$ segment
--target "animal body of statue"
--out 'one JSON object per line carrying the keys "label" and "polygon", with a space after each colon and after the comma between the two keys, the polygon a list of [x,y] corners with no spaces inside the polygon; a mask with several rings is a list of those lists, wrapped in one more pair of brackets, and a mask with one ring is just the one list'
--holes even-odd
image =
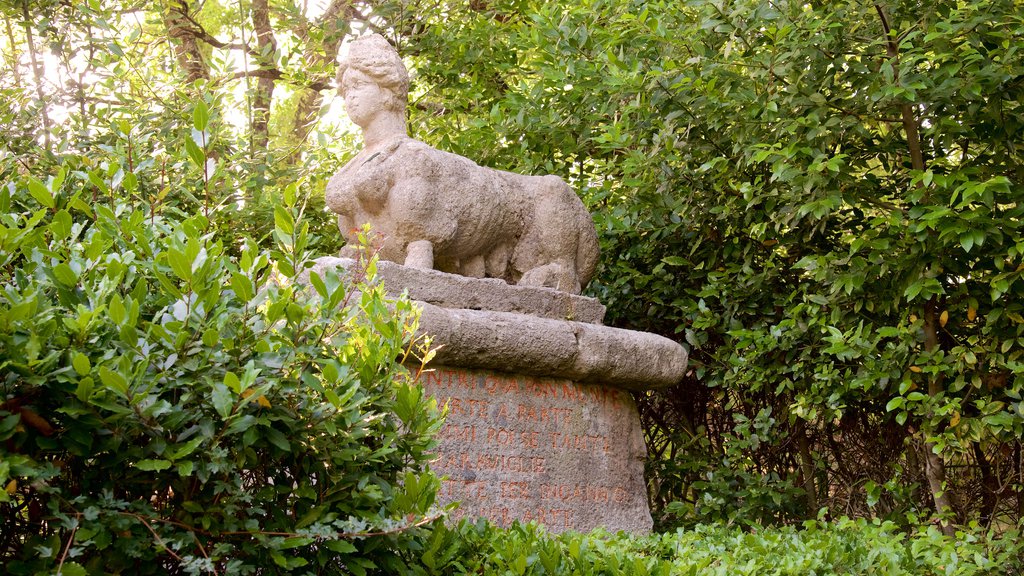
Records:
{"label": "animal body of statue", "polygon": [[378,34],[354,40],[338,76],[348,115],[362,129],[365,148],[329,180],[326,191],[327,206],[338,215],[339,229],[350,243],[365,222],[383,237],[380,258],[419,268],[427,268],[474,277],[493,277],[524,285],[549,287],[578,294],[594,274],[599,251],[596,233],[589,213],[567,184],[556,176],[528,176],[482,167],[467,158],[435,149],[408,136],[404,125],[409,76],[396,51]]}

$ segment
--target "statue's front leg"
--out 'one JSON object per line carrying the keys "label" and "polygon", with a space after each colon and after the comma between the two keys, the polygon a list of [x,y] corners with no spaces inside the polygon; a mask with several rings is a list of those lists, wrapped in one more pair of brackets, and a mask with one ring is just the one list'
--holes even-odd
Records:
{"label": "statue's front leg", "polygon": [[433,244],[428,240],[419,240],[408,243],[404,265],[408,267],[422,269],[434,269],[434,263]]}

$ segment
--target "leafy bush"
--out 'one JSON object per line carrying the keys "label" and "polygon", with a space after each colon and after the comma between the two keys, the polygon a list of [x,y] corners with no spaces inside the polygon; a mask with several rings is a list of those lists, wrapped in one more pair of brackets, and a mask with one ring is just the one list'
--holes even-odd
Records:
{"label": "leafy bush", "polygon": [[833,523],[807,521],[802,529],[788,527],[754,530],[720,525],[698,525],[693,529],[641,537],[605,533],[548,535],[533,525],[496,529],[482,522],[475,524],[464,522],[454,529],[437,528],[432,535],[422,558],[428,574],[601,575],[768,575],[847,574],[906,575],[929,574],[965,575],[972,574],[1024,574],[1024,545],[1013,531],[998,538],[962,532],[956,541],[945,537],[934,527],[924,527],[908,535],[898,531],[893,523],[843,519]]}
{"label": "leafy bush", "polygon": [[419,316],[408,300],[389,301],[373,280],[374,262],[368,261],[364,279],[312,276],[310,289],[291,281],[307,265],[309,236],[293,185],[275,211],[274,250],[264,250],[201,215],[179,217],[174,210],[116,200],[88,203],[89,174],[63,169],[51,179],[13,178],[0,192],[0,562],[7,574],[32,574],[61,567],[64,575],[106,572],[140,574],[191,573],[402,573],[422,525],[428,524],[438,481],[425,464],[440,417],[401,362],[420,346],[412,337]]}
{"label": "leafy bush", "polygon": [[[680,386],[638,396],[652,462],[652,506],[660,526],[734,520],[796,522],[815,517],[822,506],[845,514],[900,519],[911,513],[938,512],[952,526],[974,519],[995,525],[1024,518],[1024,384],[1023,149],[1024,20],[1019,3],[1006,0],[834,2],[748,0],[520,2],[506,0],[465,5],[438,13],[423,9],[405,41],[416,56],[421,99],[411,122],[423,137],[498,167],[557,173],[573,182],[594,214],[605,256],[589,291],[607,305],[609,324],[660,333],[690,345],[692,372]],[[709,486],[722,505],[701,502]],[[769,425],[755,433],[747,423],[760,419]]]}

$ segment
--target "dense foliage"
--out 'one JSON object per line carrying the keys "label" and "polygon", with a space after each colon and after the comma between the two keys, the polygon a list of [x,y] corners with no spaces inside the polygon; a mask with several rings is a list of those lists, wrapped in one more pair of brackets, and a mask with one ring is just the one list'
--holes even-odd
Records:
{"label": "dense foliage", "polygon": [[[1019,571],[1013,525],[1024,517],[1024,296],[1021,223],[1024,68],[1024,18],[1017,0],[837,2],[741,0],[540,2],[532,0],[163,2],[23,0],[0,4],[0,447],[0,563],[10,573],[81,572],[537,573],[871,573]],[[605,255],[590,292],[609,306],[609,323],[661,333],[690,346],[693,370],[678,388],[637,395],[647,436],[651,503],[660,527],[693,526],[694,530],[641,539],[604,535],[547,537],[528,529],[442,528],[428,522],[436,481],[425,469],[424,453],[439,422],[396,359],[409,354],[415,313],[407,302],[387,302],[369,280],[318,277],[306,291],[292,283],[312,256],[332,253],[341,241],[321,201],[324,181],[358,145],[329,96],[334,63],[344,37],[376,28],[396,43],[413,70],[411,134],[499,169],[563,175],[594,212]],[[822,519],[848,516],[885,518],[889,523]]]}
{"label": "dense foliage", "polygon": [[515,526],[506,530],[465,523],[454,529],[438,528],[427,543],[421,559],[428,575],[512,574],[519,575],[695,576],[700,575],[819,575],[1022,574],[1024,547],[1012,532],[997,540],[966,533],[958,541],[947,538],[935,527],[920,529],[908,535],[901,533],[895,524],[842,519],[832,523],[806,521],[800,529],[789,527],[754,530],[718,525],[698,525],[690,529],[638,538],[604,533],[547,535],[532,527]]}
{"label": "dense foliage", "polygon": [[[293,282],[309,261],[310,234],[292,185],[275,211],[274,249],[267,250],[228,229],[217,229],[202,213],[184,218],[176,210],[116,200],[87,203],[95,184],[86,170],[65,168],[85,159],[69,157],[52,179],[12,178],[0,192],[0,479],[0,559],[5,574],[33,574],[60,567],[65,575],[92,573],[253,573],[274,565],[282,572],[363,574],[376,568],[394,574],[404,570],[419,526],[430,522],[438,480],[425,466],[440,419],[433,401],[425,398],[402,362],[414,364],[422,344],[413,338],[418,315],[408,300],[390,301],[372,278],[375,264],[369,259],[366,278],[310,275],[309,286]],[[195,130],[206,129],[202,105],[194,114]]]}
{"label": "dense foliage", "polygon": [[422,98],[414,121],[423,137],[503,167],[559,173],[573,181],[592,207],[603,244],[604,262],[590,291],[608,305],[611,323],[674,336],[691,347],[693,372],[678,388],[640,397],[651,455],[652,497],[663,523],[718,519],[743,522],[790,521],[814,517],[822,505],[839,514],[880,515],[904,522],[937,509],[950,521],[1014,522],[1024,516],[1022,270],[1022,139],[1024,135],[1024,20],[1018,1],[769,2],[758,0],[667,2],[587,0],[571,3],[491,2],[438,16],[428,10],[404,39],[417,59]]}

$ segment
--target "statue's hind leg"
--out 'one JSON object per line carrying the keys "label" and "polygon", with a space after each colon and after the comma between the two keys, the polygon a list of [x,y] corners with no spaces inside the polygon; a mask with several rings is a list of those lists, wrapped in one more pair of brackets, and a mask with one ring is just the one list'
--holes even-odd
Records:
{"label": "statue's hind leg", "polygon": [[580,293],[581,287],[572,268],[560,262],[555,262],[536,267],[523,274],[518,283],[520,285],[546,287],[575,294]]}
{"label": "statue's hind leg", "polygon": [[580,224],[579,220],[582,216],[589,217],[582,204],[569,187],[557,177],[545,176],[536,179],[535,199],[536,205],[533,211],[533,217],[522,237],[513,257],[513,267],[523,272],[519,280],[520,285],[543,286],[578,294],[581,288],[576,268]]}

